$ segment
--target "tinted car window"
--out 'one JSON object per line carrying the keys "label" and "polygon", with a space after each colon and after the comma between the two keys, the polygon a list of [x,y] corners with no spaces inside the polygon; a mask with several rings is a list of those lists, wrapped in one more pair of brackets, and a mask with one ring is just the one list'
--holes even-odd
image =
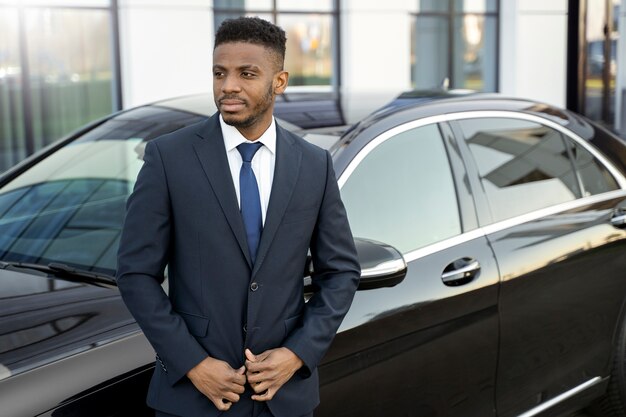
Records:
{"label": "tinted car window", "polygon": [[488,198],[494,221],[499,221],[556,204],[573,200],[581,196],[581,192],[574,168],[561,133],[543,125],[529,121],[503,118],[478,118],[459,121],[469,148],[477,166],[482,184]]}
{"label": "tinted car window", "polygon": [[619,185],[603,164],[581,145],[571,140],[567,139],[571,151],[571,155],[582,183],[583,191],[583,195],[588,196],[619,189]]}
{"label": "tinted car window", "polygon": [[46,264],[52,262],[59,262],[85,269],[113,275],[116,267],[116,254],[125,212],[125,202],[133,188],[136,176],[143,163],[143,153],[146,141],[193,123],[205,120],[205,117],[168,109],[145,107],[124,113],[87,132],[76,140],[48,156],[0,188],[0,260]]}
{"label": "tinted car window", "polygon": [[456,194],[447,156],[440,131],[435,124],[408,130],[390,138],[372,150],[359,164],[342,187],[341,193],[347,212],[352,231],[355,236],[372,239],[392,245],[404,253],[458,234],[461,230]]}

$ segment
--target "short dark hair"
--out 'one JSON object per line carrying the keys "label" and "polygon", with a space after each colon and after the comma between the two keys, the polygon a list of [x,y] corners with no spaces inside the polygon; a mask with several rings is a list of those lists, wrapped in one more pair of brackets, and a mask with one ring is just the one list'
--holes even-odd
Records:
{"label": "short dark hair", "polygon": [[284,62],[286,47],[286,35],[284,29],[258,17],[239,17],[232,19],[228,19],[222,22],[215,35],[215,40],[214,49],[221,44],[235,42],[242,42],[255,44],[263,46],[275,52],[280,60],[279,67],[282,69]]}

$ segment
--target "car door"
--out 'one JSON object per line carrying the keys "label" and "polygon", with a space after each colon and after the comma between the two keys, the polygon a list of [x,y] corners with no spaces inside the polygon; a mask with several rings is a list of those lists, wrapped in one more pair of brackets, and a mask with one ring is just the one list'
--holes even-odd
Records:
{"label": "car door", "polygon": [[611,219],[625,203],[624,178],[590,145],[560,125],[533,115],[494,112],[489,115],[464,113],[455,124],[466,137],[461,152],[467,152],[470,176],[484,192],[488,209],[481,220],[497,259],[502,281],[500,292],[500,355],[496,390],[498,415],[504,417],[536,412],[552,403],[558,404],[580,391],[599,389],[603,378],[608,375],[614,333],[626,292],[626,256],[626,232],[611,225]]}
{"label": "car door", "polygon": [[352,144],[368,141],[345,167],[336,164],[342,196],[354,236],[371,239],[392,245],[402,252],[408,265],[407,277],[397,286],[358,292],[334,342],[320,367],[321,389],[321,404],[315,416],[487,416],[494,415],[494,389],[498,334],[497,301],[498,274],[494,257],[485,237],[476,227],[476,215],[464,168],[449,128],[436,123],[436,118],[406,122],[368,138],[366,131]]}

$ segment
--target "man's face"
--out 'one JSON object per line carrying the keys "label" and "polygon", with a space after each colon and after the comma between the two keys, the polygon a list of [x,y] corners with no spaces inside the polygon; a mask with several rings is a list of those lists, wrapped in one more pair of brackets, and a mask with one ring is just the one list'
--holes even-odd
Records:
{"label": "man's face", "polygon": [[213,50],[213,90],[215,103],[225,122],[238,128],[243,135],[250,139],[256,139],[265,131],[271,122],[275,94],[282,94],[287,85],[287,73],[280,70],[273,52],[260,45],[242,42],[223,43]]}

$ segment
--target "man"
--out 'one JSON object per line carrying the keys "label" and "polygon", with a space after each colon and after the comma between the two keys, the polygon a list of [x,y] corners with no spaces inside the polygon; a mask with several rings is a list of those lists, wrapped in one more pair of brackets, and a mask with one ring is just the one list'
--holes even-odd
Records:
{"label": "man", "polygon": [[[216,35],[213,56],[213,90],[218,112],[206,122],[184,128],[147,143],[145,161],[127,205],[127,214],[118,255],[118,285],[125,302],[157,353],[157,364],[148,393],[148,403],[160,415],[200,416],[291,417],[310,416],[319,401],[317,366],[329,346],[352,301],[360,273],[353,242],[329,154],[276,125],[272,114],[276,95],[284,93],[289,75],[284,71],[285,31],[259,18],[240,18],[223,22]],[[303,299],[303,274],[309,249],[315,270],[312,280],[316,293],[306,304]],[[166,264],[169,272],[169,297],[161,288]]]}

